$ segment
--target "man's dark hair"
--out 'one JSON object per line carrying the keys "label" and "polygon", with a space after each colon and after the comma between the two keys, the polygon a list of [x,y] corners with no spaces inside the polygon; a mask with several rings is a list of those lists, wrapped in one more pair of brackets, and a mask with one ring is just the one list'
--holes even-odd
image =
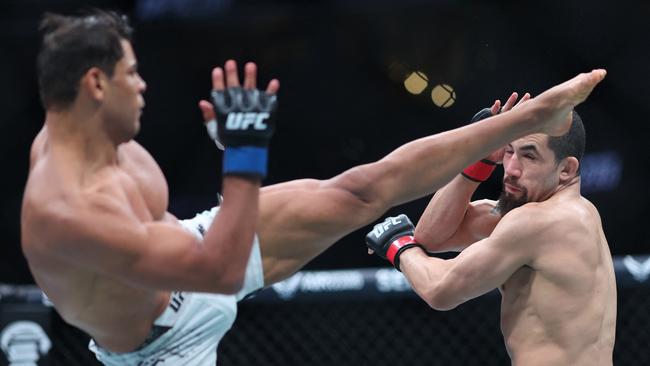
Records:
{"label": "man's dark hair", "polygon": [[44,15],[39,28],[43,35],[43,42],[37,59],[37,71],[41,101],[46,109],[54,108],[64,109],[70,106],[77,96],[81,77],[92,67],[98,67],[111,78],[113,74],[115,65],[123,56],[122,40],[131,41],[132,29],[129,25],[127,17],[110,11],[93,10],[81,16],[66,16],[50,13]]}
{"label": "man's dark hair", "polygon": [[[572,116],[572,123],[570,129],[566,134],[557,137],[549,136],[548,143],[548,147],[554,152],[556,163],[558,163],[567,157],[571,156],[576,158],[580,162],[584,154],[586,139],[584,126],[581,118],[576,111],[573,111]],[[580,175],[580,166],[577,171],[577,175]]]}

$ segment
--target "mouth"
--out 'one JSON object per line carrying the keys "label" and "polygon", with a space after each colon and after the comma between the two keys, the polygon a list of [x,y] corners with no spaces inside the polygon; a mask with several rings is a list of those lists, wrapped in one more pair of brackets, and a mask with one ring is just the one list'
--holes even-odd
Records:
{"label": "mouth", "polygon": [[510,193],[519,193],[523,190],[522,189],[510,184],[506,183],[504,183],[505,190]]}

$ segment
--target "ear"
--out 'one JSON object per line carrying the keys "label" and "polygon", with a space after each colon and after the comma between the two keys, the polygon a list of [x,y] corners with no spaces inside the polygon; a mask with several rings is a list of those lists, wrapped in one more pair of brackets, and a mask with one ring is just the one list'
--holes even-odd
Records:
{"label": "ear", "polygon": [[580,164],[577,158],[571,156],[564,159],[561,164],[560,169],[560,182],[566,182],[574,178],[577,174],[578,169]]}
{"label": "ear", "polygon": [[106,74],[102,70],[97,67],[91,67],[82,77],[80,83],[80,93],[84,92],[91,98],[96,101],[101,102],[104,98],[108,80]]}

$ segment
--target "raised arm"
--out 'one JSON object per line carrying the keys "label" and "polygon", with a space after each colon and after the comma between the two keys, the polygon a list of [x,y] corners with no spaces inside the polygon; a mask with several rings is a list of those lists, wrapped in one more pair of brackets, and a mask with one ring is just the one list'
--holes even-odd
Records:
{"label": "raised arm", "polygon": [[76,203],[65,206],[63,210],[52,210],[48,219],[61,223],[54,240],[57,244],[48,249],[77,265],[87,266],[90,270],[147,288],[185,290],[224,293],[234,293],[241,288],[258,220],[260,180],[266,175],[267,147],[273,132],[273,121],[278,85],[277,81],[271,81],[266,93],[256,90],[256,66],[251,63],[246,65],[244,86],[240,88],[235,61],[228,61],[224,71],[218,67],[213,72],[213,95],[219,126],[219,137],[225,147],[223,163],[223,192],[226,197],[212,225],[204,228],[205,234],[202,241],[182,227],[168,214],[166,222],[154,222],[140,214],[136,215],[138,200],[137,193],[130,193],[128,179],[108,180],[103,186],[87,191]]}
{"label": "raised arm", "polygon": [[[479,184],[488,179],[497,164],[501,162],[503,155],[503,147],[483,159],[467,167],[449,183],[435,193],[421,217],[415,231],[415,239],[429,251],[433,252],[456,251],[461,251],[469,245],[488,236],[500,218],[499,214],[494,211],[495,202],[486,200],[470,203],[471,198]],[[490,108],[485,108],[474,115],[470,122],[474,123],[496,114],[506,112],[529,99],[530,95],[526,93],[517,104],[518,94],[513,92],[502,108],[500,100],[496,100]]]}
{"label": "raised arm", "polygon": [[469,202],[479,183],[471,181],[459,174],[448,184],[436,192],[419,220],[415,230],[415,240],[430,252],[462,251],[468,246],[488,236],[501,218],[500,214],[494,211],[495,201],[483,200]]}
{"label": "raised arm", "polygon": [[489,237],[480,241],[469,247],[453,259],[445,260],[428,256],[421,250],[415,249],[404,251],[400,258],[400,267],[416,292],[422,298],[432,307],[438,310],[450,310],[462,303],[486,293],[500,286],[516,271],[523,266],[533,266],[533,262],[544,244],[540,239],[549,226],[546,218],[534,209],[523,206],[512,211],[502,219]]}

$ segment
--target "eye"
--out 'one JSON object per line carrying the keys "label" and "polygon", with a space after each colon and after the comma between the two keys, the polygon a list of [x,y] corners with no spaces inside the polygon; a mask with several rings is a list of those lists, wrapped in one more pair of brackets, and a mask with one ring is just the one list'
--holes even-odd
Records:
{"label": "eye", "polygon": [[531,160],[535,160],[535,156],[531,154],[526,154],[525,156],[526,158]]}
{"label": "eye", "polygon": [[505,152],[506,155],[511,155],[513,152],[513,150],[510,150],[506,149]]}

